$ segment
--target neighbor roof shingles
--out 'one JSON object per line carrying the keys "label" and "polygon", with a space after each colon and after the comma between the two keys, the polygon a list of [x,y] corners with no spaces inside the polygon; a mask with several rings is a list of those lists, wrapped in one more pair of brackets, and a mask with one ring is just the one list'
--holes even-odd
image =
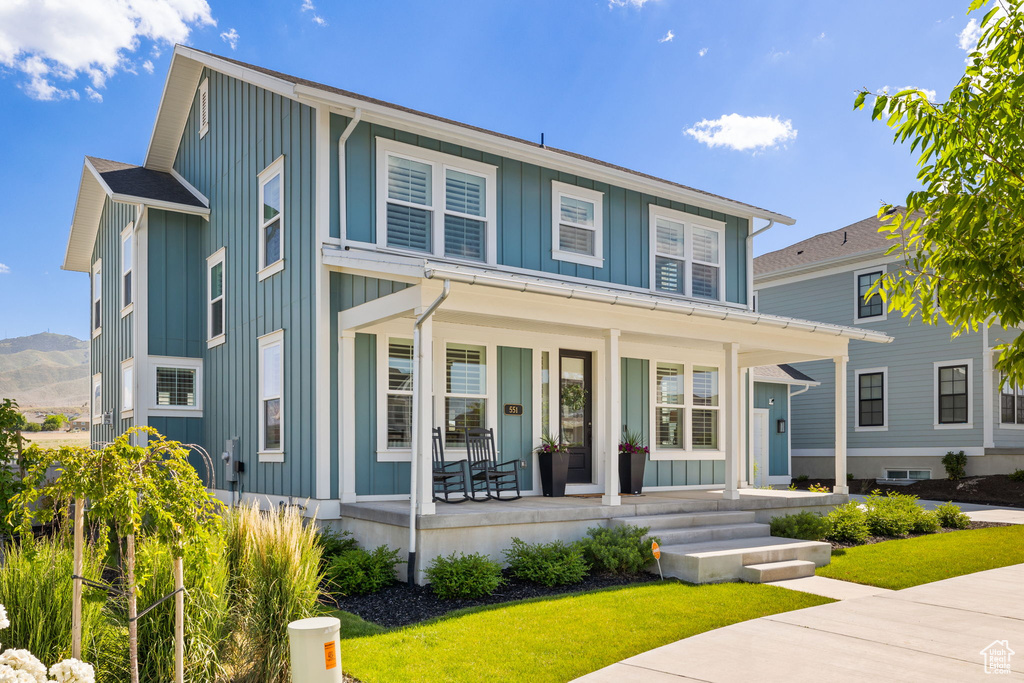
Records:
{"label": "neighbor roof shingles", "polygon": [[169,173],[149,169],[139,166],[93,157],[86,157],[113,193],[201,208],[206,208],[204,204],[183,185]]}
{"label": "neighbor roof shingles", "polygon": [[755,381],[770,381],[774,380],[808,382],[816,384],[816,380],[788,364],[778,364],[780,365],[759,366],[752,369]]}

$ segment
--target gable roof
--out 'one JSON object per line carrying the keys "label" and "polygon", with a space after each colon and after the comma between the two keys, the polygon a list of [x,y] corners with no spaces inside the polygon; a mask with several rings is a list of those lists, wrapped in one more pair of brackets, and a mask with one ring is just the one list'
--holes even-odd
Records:
{"label": "gable roof", "polygon": [[[778,275],[797,270],[808,269],[821,264],[849,259],[853,260],[871,255],[883,254],[893,243],[887,239],[888,233],[879,233],[883,221],[876,216],[871,216],[855,223],[829,232],[822,233],[782,249],[764,254],[754,259],[754,272],[755,278]],[[896,210],[903,211],[905,207],[900,206]]]}
{"label": "gable roof", "polygon": [[753,375],[754,381],[785,384],[792,384],[818,386],[820,382],[815,380],[799,370],[788,364],[777,364],[779,365],[759,366],[751,369]]}
{"label": "gable roof", "polygon": [[206,204],[202,201],[170,173],[158,171],[135,165],[87,156],[89,161],[113,194],[197,207],[206,209]]}
{"label": "gable roof", "polygon": [[203,66],[310,105],[323,104],[349,112],[359,109],[363,118],[411,130],[418,130],[433,138],[465,144],[479,150],[528,160],[537,164],[624,186],[633,186],[650,193],[734,215],[763,218],[787,225],[796,222],[791,217],[668,180],[589,157],[467,124],[295,76],[181,45],[176,45],[145,163],[148,169],[171,170]]}

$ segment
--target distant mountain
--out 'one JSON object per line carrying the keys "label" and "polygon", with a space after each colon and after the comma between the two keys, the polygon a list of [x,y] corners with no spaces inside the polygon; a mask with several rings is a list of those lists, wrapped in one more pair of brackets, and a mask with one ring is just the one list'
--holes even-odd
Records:
{"label": "distant mountain", "polygon": [[89,343],[74,337],[50,333],[41,333],[33,335],[0,340],[0,398],[14,398],[22,409],[33,407],[69,407],[80,406],[88,402],[89,392]]}

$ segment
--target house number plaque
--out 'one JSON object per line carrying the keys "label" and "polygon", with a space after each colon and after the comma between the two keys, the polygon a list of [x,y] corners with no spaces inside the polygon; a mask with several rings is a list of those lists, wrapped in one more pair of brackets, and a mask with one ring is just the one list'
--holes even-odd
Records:
{"label": "house number plaque", "polygon": [[504,404],[504,414],[512,416],[522,416],[524,412],[522,404]]}

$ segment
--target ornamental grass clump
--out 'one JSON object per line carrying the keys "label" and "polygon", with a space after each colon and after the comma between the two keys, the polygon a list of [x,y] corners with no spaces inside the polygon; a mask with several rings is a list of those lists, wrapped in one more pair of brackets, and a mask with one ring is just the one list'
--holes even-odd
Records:
{"label": "ornamental grass clump", "polygon": [[578,583],[585,579],[589,570],[589,565],[583,555],[583,549],[578,543],[566,544],[558,540],[548,543],[528,544],[514,536],[511,548],[504,551],[506,560],[513,575],[517,578],[550,587]]}

